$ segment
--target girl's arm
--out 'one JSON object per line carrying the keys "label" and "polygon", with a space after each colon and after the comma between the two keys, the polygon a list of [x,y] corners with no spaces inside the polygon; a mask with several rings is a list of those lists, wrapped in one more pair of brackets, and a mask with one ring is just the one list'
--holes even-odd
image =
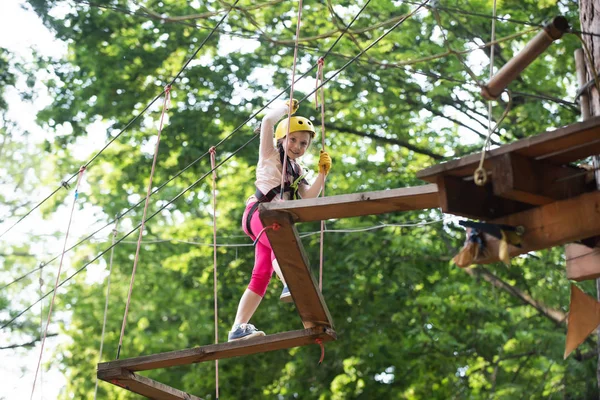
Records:
{"label": "girl's arm", "polygon": [[304,185],[300,186],[299,191],[302,198],[314,198],[318,197],[321,192],[323,185],[325,181],[326,173],[320,172],[315,180],[312,185]]}
{"label": "girl's arm", "polygon": [[316,198],[320,193],[324,184],[325,179],[331,168],[332,162],[331,158],[327,152],[321,150],[318,164],[318,168],[319,172],[317,177],[311,186],[303,185],[299,188],[300,194],[303,198]]}
{"label": "girl's arm", "polygon": [[273,143],[274,128],[276,123],[285,115],[287,115],[288,107],[286,104],[278,104],[269,110],[262,120],[261,124],[261,128],[259,152],[260,157],[266,158],[276,149]]}

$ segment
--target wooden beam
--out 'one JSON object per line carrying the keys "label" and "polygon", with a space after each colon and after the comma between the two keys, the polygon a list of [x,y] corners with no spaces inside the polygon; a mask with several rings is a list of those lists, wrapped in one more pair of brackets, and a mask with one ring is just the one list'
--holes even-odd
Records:
{"label": "wooden beam", "polygon": [[265,230],[271,245],[302,321],[305,328],[310,328],[314,326],[324,326],[333,327],[332,319],[326,304],[309,267],[309,263],[297,231],[288,212],[260,209],[260,217],[264,227],[277,223],[280,227],[277,231],[270,229]]}
{"label": "wooden beam", "polygon": [[541,205],[579,195],[586,191],[586,181],[585,170],[568,166],[558,166],[545,161],[537,161],[520,155],[516,153],[508,153],[490,159],[492,165],[491,169],[492,175],[493,192],[497,196],[533,205]]}
{"label": "wooden beam", "polygon": [[[536,160],[544,160],[549,163],[557,165],[562,165],[585,158],[592,155],[600,153],[600,116],[585,121],[576,123],[523,139],[517,141],[486,152],[487,156],[484,165],[487,171],[491,168],[490,158],[509,153],[516,153],[522,156]],[[449,175],[461,177],[472,176],[480,161],[481,153],[478,153],[427,168],[418,172],[416,177],[435,184],[438,175]]]}
{"label": "wooden beam", "polygon": [[575,243],[570,243],[565,246],[566,268],[567,278],[571,280],[579,281],[595,279],[600,277],[600,247],[595,247],[591,248],[581,244]]}
{"label": "wooden beam", "polygon": [[498,197],[494,195],[491,182],[482,187],[478,186],[472,181],[466,181],[461,178],[450,176],[439,176],[437,183],[439,194],[440,205],[443,212],[451,214],[463,216],[468,218],[488,220],[518,212],[533,207],[526,204]]}
{"label": "wooden beam", "polygon": [[[559,201],[494,220],[489,222],[514,226],[522,226],[525,230],[522,240],[522,247],[509,246],[508,250],[511,257],[533,251],[545,249],[590,237],[600,235],[600,191],[583,194],[577,197]],[[498,256],[498,240],[486,235],[488,251],[486,257],[476,260],[476,264],[487,264],[499,261]]]}
{"label": "wooden beam", "polygon": [[114,368],[103,371],[98,371],[98,378],[130,391],[141,395],[150,399],[161,400],[202,400],[202,399],[143,376],[139,376],[128,370],[123,368]]}
{"label": "wooden beam", "polygon": [[293,331],[238,341],[210,345],[183,350],[162,353],[126,359],[111,361],[98,364],[98,377],[104,376],[105,371],[122,368],[132,371],[139,371],[186,365],[202,362],[259,353],[307,345],[314,344],[316,339],[321,339],[324,343],[337,339],[335,332],[331,329],[326,327],[316,327],[309,329]]}
{"label": "wooden beam", "polygon": [[295,222],[317,221],[338,218],[344,218],[404,211],[428,209],[439,207],[437,185],[423,185],[423,186],[400,188],[381,191],[350,194],[299,200],[295,201],[265,203],[260,206],[265,210],[284,211],[292,213]]}

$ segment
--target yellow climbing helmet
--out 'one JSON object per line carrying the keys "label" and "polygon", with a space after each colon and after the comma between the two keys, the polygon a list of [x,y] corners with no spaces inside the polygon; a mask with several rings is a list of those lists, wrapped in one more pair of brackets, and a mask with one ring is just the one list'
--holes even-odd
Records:
{"label": "yellow climbing helmet", "polygon": [[[295,116],[290,117],[290,126],[289,133],[301,131],[306,131],[311,132],[311,138],[314,139],[315,135],[315,130],[313,125],[311,121],[305,117]],[[278,140],[286,136],[288,132],[287,124],[288,122],[288,118],[284,118],[278,125],[275,132],[275,139]]]}

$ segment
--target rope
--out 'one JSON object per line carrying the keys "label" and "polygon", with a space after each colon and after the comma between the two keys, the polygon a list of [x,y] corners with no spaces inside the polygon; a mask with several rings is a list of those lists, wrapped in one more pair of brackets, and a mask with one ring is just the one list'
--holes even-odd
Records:
{"label": "rope", "polygon": [[[40,297],[43,293],[43,287],[44,283],[43,276],[43,271],[44,270],[40,269],[39,286],[39,295]],[[40,337],[42,336],[43,328],[44,327],[43,322],[43,302],[41,302],[40,305]],[[40,370],[40,392],[42,395],[42,400],[43,398],[43,370]],[[44,264],[41,264],[39,268],[43,268]]]}
{"label": "rope", "polygon": [[[584,52],[589,65],[592,72],[592,80],[595,84],[597,90],[600,92],[600,83],[599,79],[591,53],[587,44],[583,39],[580,34],[575,33],[575,36],[581,41]],[[583,91],[587,89],[580,88],[576,96],[576,100],[580,96]]]}
{"label": "rope", "polygon": [[[488,101],[488,134],[481,153],[481,156],[478,168],[474,171],[474,182],[479,186],[484,186],[487,181],[487,173],[483,166],[487,149],[488,149],[491,136],[495,128],[492,129],[493,106],[492,101]],[[495,40],[496,5],[497,7],[496,0],[493,0],[493,14],[491,33],[491,41],[494,42]],[[494,62],[495,46],[491,46],[490,51],[490,70],[489,79],[492,80],[494,73]]]}
{"label": "rope", "polygon": [[[397,23],[385,33],[378,38],[365,49],[351,59],[339,70],[323,82],[321,86],[328,82],[355,61],[403,22],[421,8],[428,0],[427,0],[411,13]],[[196,180],[185,189],[161,207],[156,212],[145,220],[148,221],[172,204],[203,180],[213,171],[211,170]],[[272,99],[258,111],[252,115],[236,128],[226,137],[219,142],[215,148],[230,138],[251,120],[283,94],[290,87],[288,87]],[[2,329],[8,326],[38,303],[54,292],[52,290],[13,317],[13,318],[0,327]],[[112,246],[106,249],[59,284],[58,288],[66,283],[92,263],[98,259],[112,248]],[[258,136],[253,136],[241,146],[222,161],[215,167],[218,168],[238,153],[252,142]],[[117,245],[142,225],[140,223],[114,244]],[[295,81],[297,82],[309,74],[316,67],[316,63],[304,74]],[[187,167],[188,168],[209,152],[202,156]],[[163,187],[178,175],[166,182],[159,189]],[[314,93],[310,92],[303,100]],[[92,237],[88,236],[84,241]],[[157,188],[153,193],[158,192]],[[185,171],[181,171],[180,174]]]}
{"label": "rope", "polygon": [[[440,219],[415,223],[399,224],[381,224],[373,226],[348,229],[325,229],[325,233],[352,233],[367,232],[379,229],[388,228],[417,227],[421,227],[446,221],[452,218],[445,218]],[[143,244],[153,244],[170,242],[175,243],[179,243],[202,246],[214,246],[214,242],[198,242],[191,239],[189,240],[185,240],[173,238],[162,238],[164,239],[144,240]],[[241,247],[252,247],[252,244],[219,243],[216,247],[230,247],[234,248]],[[315,235],[320,234],[320,230],[316,231],[304,232],[299,233],[299,237],[302,238],[309,237]],[[220,238],[222,239],[235,238],[243,238],[247,236],[235,235],[229,235]],[[128,241],[124,240],[120,243],[129,244],[134,244],[138,242],[134,241]],[[98,241],[95,243],[101,243],[104,241]]]}
{"label": "rope", "polygon": [[293,109],[293,102],[294,86],[296,67],[297,63],[298,43],[300,32],[302,9],[303,0],[299,0],[298,5],[297,26],[296,30],[294,51],[292,73],[292,82],[290,86],[290,95],[288,107],[287,124],[287,131],[284,146],[284,156],[282,168],[282,172],[280,192],[280,198],[283,199],[284,193],[284,186],[286,174],[288,154],[287,148],[290,130],[291,126],[290,125],[291,117]]}
{"label": "rope", "polygon": [[165,89],[165,99],[162,108],[154,154],[145,201],[140,229],[138,239],[138,244],[136,250],[133,267],[130,283],[126,305],[122,325],[116,359],[119,359],[126,323],[133,287],[141,245],[146,218],[147,210],[150,198],[153,178],[157,161],[161,135],[163,127],[165,113],[169,106],[171,86],[167,86]]}
{"label": "rope", "polygon": [[[134,232],[141,226],[141,222],[133,228],[120,239],[114,245],[107,248],[79,269],[58,285],[58,288],[62,286],[90,265],[101,257],[111,249],[117,245]],[[185,194],[192,188],[207,177],[212,171],[209,171],[199,178],[176,196],[161,207],[159,209],[146,219],[147,222],[160,213],[166,208],[172,204]],[[0,327],[0,330],[8,326],[42,300],[54,292],[54,290],[52,290],[16,315],[10,320]],[[224,160],[215,167],[218,168],[243,149],[255,139],[255,137],[253,137],[231,154]]]}
{"label": "rope", "polygon": [[[330,81],[338,75],[343,71],[351,64],[373,47],[389,34],[393,31],[405,21],[412,16],[429,2],[431,0],[424,0],[420,5],[393,25],[393,26],[375,40],[364,49],[360,51],[357,55],[353,57],[339,69],[329,77],[320,84],[317,89],[320,88]],[[300,103],[305,100],[313,94],[317,90],[315,89],[304,97],[298,102]]]}
{"label": "rope", "polygon": [[[244,126],[284,93],[289,89],[289,86],[281,92],[264,106],[248,118],[215,146],[217,147],[230,138]],[[576,103],[569,102],[553,97],[547,95],[518,92],[511,92],[515,95],[546,100],[573,107]],[[152,192],[152,196],[198,162],[208,154],[207,152],[195,160],[164,183]],[[410,72],[442,80],[464,84],[469,84],[465,81],[441,76],[434,73],[415,70],[411,70]],[[99,232],[116,221],[112,220],[102,227],[68,249],[67,252],[73,249],[97,234]],[[475,50],[487,47],[518,36],[531,32],[532,31],[526,31],[496,41],[492,43],[488,43],[482,46],[478,46]],[[31,274],[37,272],[40,268],[36,268],[5,285],[0,288],[1,290],[25,278]],[[387,64],[382,64],[375,62],[375,64],[381,65],[385,68],[403,68],[411,64],[407,64],[397,65],[397,63]],[[125,211],[118,217],[122,217],[142,203],[144,198],[136,204]],[[315,64],[304,74],[295,81],[298,82],[309,74],[318,65]],[[331,52],[333,45],[325,54],[332,54],[339,57],[350,59],[350,56],[346,56]],[[45,264],[49,264],[60,257],[59,254]],[[474,51],[470,49],[465,51],[461,51],[460,54]],[[439,58],[448,54],[446,53],[434,57]],[[421,62],[419,58],[413,63]],[[353,21],[359,16],[360,12],[358,13]]]}
{"label": "rope", "polygon": [[[320,223],[321,227],[319,256],[319,289],[322,293],[323,270],[324,248],[324,239],[325,221],[321,219]],[[324,88],[321,88],[320,93],[321,128],[321,143],[323,151],[326,151],[325,138],[325,118],[324,103],[325,105],[324,96]],[[318,88],[318,82],[323,80],[323,75],[324,59],[322,56],[318,62],[318,68],[316,84]],[[325,192],[326,174],[323,181],[321,195],[325,198]],[[315,96],[317,97],[318,89]],[[318,100],[317,105],[318,107]]]}
{"label": "rope", "polygon": [[279,230],[280,226],[279,224],[275,222],[271,225],[264,227],[263,228],[259,233],[253,243],[253,246],[255,246],[258,242],[263,233],[268,229],[272,229],[275,231]]}
{"label": "rope", "polygon": [[[209,151],[211,156],[210,158],[211,162],[213,185],[213,240],[213,267],[214,305],[214,315],[215,337],[215,344],[219,344],[218,335],[218,315],[217,270],[217,221],[216,216],[217,212],[216,205],[217,200],[216,193],[217,177],[215,163],[216,151],[215,147],[211,147]],[[219,399],[219,367],[218,358],[215,361],[215,375],[216,399]]]}
{"label": "rope", "polygon": [[[109,273],[107,279],[107,289],[105,303],[103,322],[101,336],[101,340],[98,359],[99,364],[102,360],[103,350],[103,346],[105,334],[105,330],[107,319],[110,289],[111,277],[112,269],[113,265],[114,247],[115,242],[117,234],[118,223],[119,221],[117,217],[113,231],[112,245],[109,262]],[[96,375],[96,379],[94,395],[94,400],[96,400],[97,396],[98,387],[99,381]]]}
{"label": "rope", "polygon": [[[438,11],[433,5],[430,9],[432,12],[442,35],[443,40],[449,54],[454,55],[463,66],[463,67],[477,86],[482,87],[476,75],[466,63],[460,53],[451,47],[441,22],[441,18]],[[492,37],[492,41],[494,41],[494,37]],[[493,45],[492,50],[493,52],[494,47]]]}
{"label": "rope", "polygon": [[325,353],[325,349],[323,344],[323,340],[320,338],[315,339],[315,344],[319,344],[321,351],[321,355],[319,360],[318,365],[321,365],[324,359]]}
{"label": "rope", "polygon": [[[354,233],[371,231],[388,227],[419,227],[444,222],[450,218],[441,218],[443,219],[407,224],[383,224],[364,228],[348,229],[340,229],[336,230],[326,229],[326,233]],[[121,243],[138,243],[133,241],[129,242],[124,240],[139,227],[139,225],[127,233],[112,246],[106,249],[58,285],[58,287],[61,287],[76,275],[78,274],[105,254],[115,246]],[[0,327],[1,330],[8,326],[22,315],[51,294],[52,290],[37,300],[32,304],[17,314],[17,315]],[[212,243],[200,243],[175,239],[168,239],[161,242],[178,242],[196,245],[212,246]],[[218,244],[219,247],[249,247],[252,245],[246,244]],[[319,230],[314,232],[308,232],[300,235],[301,239],[307,237],[320,233]],[[173,202],[171,202],[159,210],[147,219],[151,219],[165,208]],[[152,241],[149,243],[158,243],[162,240]]]}
{"label": "rope", "polygon": [[[122,130],[115,136],[83,166],[87,168],[94,161],[137,120],[166,92],[164,90],[156,96],[140,113],[130,120]],[[198,47],[194,53],[187,61],[167,86],[167,87],[171,87],[180,76],[190,63],[196,56],[210,38],[228,15],[231,10],[236,6],[239,0],[236,0],[229,10],[207,36]],[[36,209],[53,196],[59,191],[61,187],[67,186],[74,177],[79,173],[75,173],[65,181],[62,182],[61,185],[24,215],[0,235],[0,238],[15,227],[19,223],[32,213]]]}
{"label": "rope", "polygon": [[64,242],[62,255],[57,274],[52,298],[49,307],[48,315],[44,332],[41,343],[41,348],[32,388],[30,399],[32,399],[35,391],[35,386],[43,355],[43,352],[51,317],[53,307],[56,296],[56,289],[57,289],[63,264],[65,252],[75,206],[78,196],[78,191],[85,168],[83,165],[79,171],[74,198],[72,204],[71,210]]}

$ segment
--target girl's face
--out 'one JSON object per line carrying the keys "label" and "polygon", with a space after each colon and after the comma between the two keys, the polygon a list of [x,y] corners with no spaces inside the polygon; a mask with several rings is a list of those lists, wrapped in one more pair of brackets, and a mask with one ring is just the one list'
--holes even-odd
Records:
{"label": "girl's face", "polygon": [[303,156],[305,152],[310,144],[311,140],[311,132],[307,131],[299,131],[290,133],[286,141],[285,139],[283,143],[287,143],[287,149],[288,157],[294,160]]}

